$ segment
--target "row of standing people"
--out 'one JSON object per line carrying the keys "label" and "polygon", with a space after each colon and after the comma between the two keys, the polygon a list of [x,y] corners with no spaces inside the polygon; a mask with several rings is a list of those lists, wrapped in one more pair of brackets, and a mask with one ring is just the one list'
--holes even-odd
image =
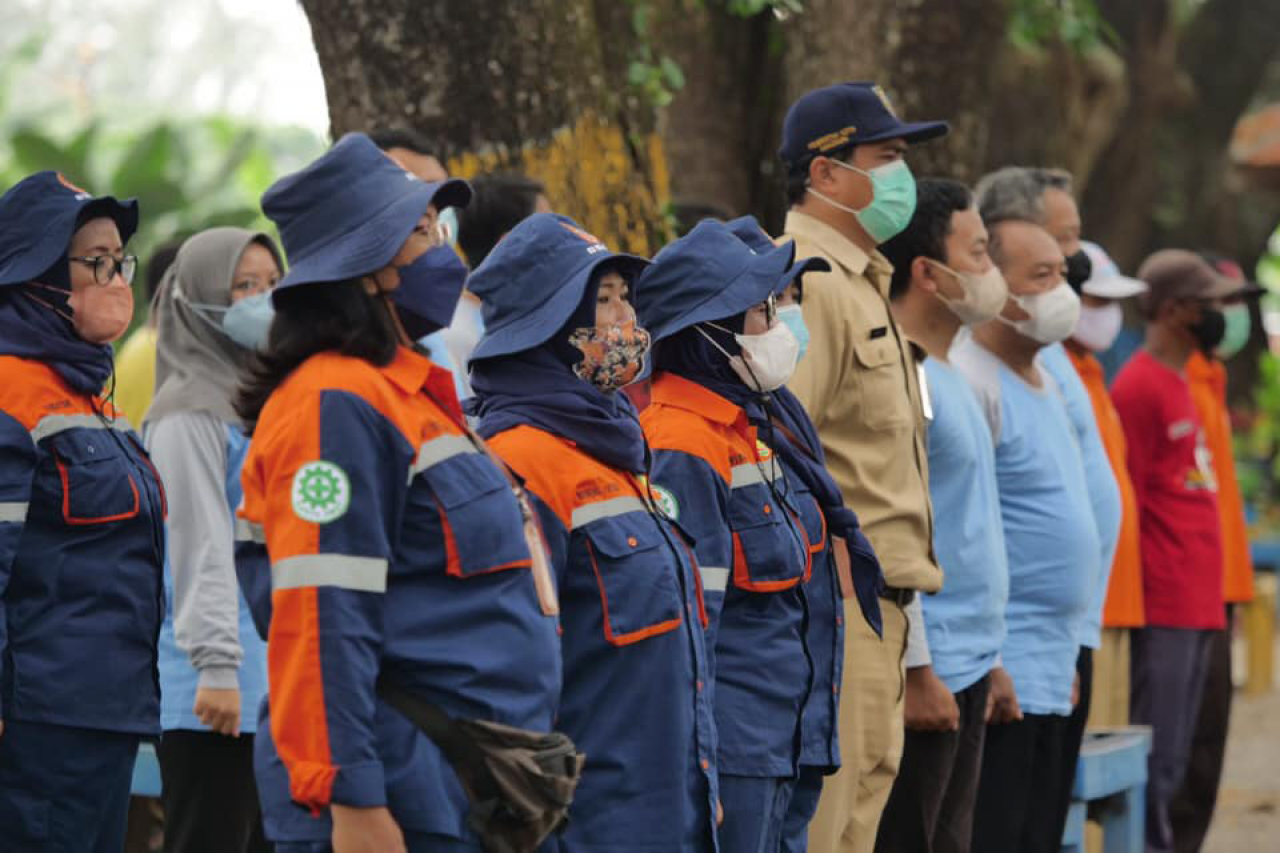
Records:
{"label": "row of standing people", "polygon": [[[1033,849],[1023,831],[1057,842],[1074,755],[1069,735],[1054,733],[1056,794],[1035,798],[1045,766],[1013,761],[1050,737],[1034,726],[1010,726],[1007,750],[979,750],[988,686],[1011,672],[998,714],[1065,717],[1059,664],[1042,663],[1046,646],[1075,669],[1078,626],[1064,618],[1047,641],[1041,618],[1015,619],[1018,575],[1002,578],[1005,530],[1035,530],[1062,507],[1008,498],[969,421],[959,447],[933,435],[964,394],[948,380],[943,332],[1005,311],[1022,342],[1046,336],[1023,299],[1060,282],[1061,252],[1021,294],[1006,263],[1013,309],[987,255],[981,220],[964,190],[940,206],[935,186],[915,187],[901,159],[905,144],[945,133],[944,124],[902,124],[874,86],[838,86],[812,93],[791,110],[782,154],[795,176],[787,245],[777,249],[752,221],[702,225],[649,262],[613,253],[571,221],[545,213],[520,224],[466,283],[483,304],[484,336],[472,355],[470,419],[503,461],[494,463],[456,405],[451,377],[414,352],[411,342],[450,326],[465,272],[441,237],[439,213],[467,202],[465,184],[411,182],[365,139],[353,137],[264,197],[264,208],[280,227],[291,270],[264,236],[225,230],[188,240],[157,298],[159,392],[143,434],[169,490],[169,554],[193,565],[204,595],[174,595],[161,637],[167,806],[200,810],[215,785],[181,772],[236,754],[218,791],[252,791],[248,750],[255,751],[267,832],[284,849],[476,849],[465,796],[435,744],[374,696],[378,676],[387,674],[452,714],[569,732],[588,758],[567,831],[550,842],[571,849],[801,850],[828,773],[812,849],[868,849],[879,828],[882,849],[967,849],[978,775],[1024,797],[1024,809],[1001,810],[990,831],[1015,833],[989,849]],[[44,175],[9,205],[30,221],[31,198],[60,209],[64,257],[29,258],[22,299],[81,266],[118,292],[120,262],[80,263],[76,241],[111,220],[120,234],[91,249],[116,258],[131,229],[129,206],[91,198]],[[901,669],[914,593],[937,587],[939,560],[949,581],[920,618],[968,737],[909,739],[901,780],[889,798],[902,741],[902,700],[918,694],[920,666]],[[1067,553],[1046,560],[1077,573],[1078,613],[1100,608],[1108,558]],[[997,452],[1005,432],[998,364],[973,369]],[[555,577],[540,585],[520,502],[536,513]],[[92,402],[59,443],[113,427],[107,404]],[[620,389],[639,377],[652,344],[649,403],[639,417]],[[948,509],[967,508],[964,522],[933,530],[928,497],[949,489]],[[85,338],[86,309],[70,308],[57,323],[61,338]],[[885,585],[845,498],[860,511],[890,579]],[[1051,550],[1040,546],[1007,562],[1032,576]],[[890,268],[874,246],[898,235],[908,251]],[[1090,489],[1050,483],[1052,500],[1089,502]],[[238,602],[228,554],[234,526],[245,598]],[[86,727],[145,732],[142,706],[132,717]],[[41,360],[65,382],[60,353],[18,352],[15,360]],[[253,730],[261,736],[239,743],[181,732]],[[270,657],[271,702],[258,719],[264,657]],[[923,392],[908,337],[929,351]],[[251,796],[240,799],[244,833],[257,823]],[[914,300],[928,322],[916,326],[901,306]],[[49,803],[75,805],[69,791],[48,792]],[[181,539],[213,517],[212,535]],[[1090,530],[1063,540],[1083,553]],[[1078,434],[1052,446],[1081,453]],[[93,401],[92,379],[71,388]],[[1051,412],[1045,430],[1072,425]],[[53,755],[69,751],[52,731]]]}

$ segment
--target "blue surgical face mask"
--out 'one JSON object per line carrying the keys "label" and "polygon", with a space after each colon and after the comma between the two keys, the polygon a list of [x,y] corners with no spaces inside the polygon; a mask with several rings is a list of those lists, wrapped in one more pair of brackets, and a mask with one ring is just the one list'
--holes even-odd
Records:
{"label": "blue surgical face mask", "polygon": [[398,269],[400,284],[390,295],[405,331],[411,339],[417,340],[449,325],[467,276],[467,268],[454,250],[448,244],[428,250],[412,263]]}
{"label": "blue surgical face mask", "polygon": [[234,302],[222,317],[221,328],[229,338],[245,349],[256,350],[265,346],[274,315],[270,291],[264,291]]}
{"label": "blue surgical face mask", "polygon": [[808,349],[810,337],[804,318],[801,306],[797,304],[792,304],[777,308],[777,318],[788,327],[799,344],[799,350],[798,361],[803,359]]}
{"label": "blue surgical face mask", "polygon": [[[175,298],[184,302],[203,320],[226,335],[229,339],[245,349],[256,350],[265,345],[274,314],[270,291],[265,291],[242,299],[228,306],[222,306],[189,301],[181,291],[176,291]],[[213,320],[209,314],[221,315],[221,321]]]}

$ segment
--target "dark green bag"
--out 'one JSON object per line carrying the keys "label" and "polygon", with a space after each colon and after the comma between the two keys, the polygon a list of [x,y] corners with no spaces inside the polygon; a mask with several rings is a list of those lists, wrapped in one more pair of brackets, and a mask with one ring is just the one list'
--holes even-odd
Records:
{"label": "dark green bag", "polygon": [[585,759],[568,736],[558,732],[538,733],[487,721],[455,719],[430,702],[380,677],[377,683],[377,695],[411,721],[433,741],[452,765],[470,802],[468,824],[488,853],[533,853],[548,836],[566,823],[569,810]]}

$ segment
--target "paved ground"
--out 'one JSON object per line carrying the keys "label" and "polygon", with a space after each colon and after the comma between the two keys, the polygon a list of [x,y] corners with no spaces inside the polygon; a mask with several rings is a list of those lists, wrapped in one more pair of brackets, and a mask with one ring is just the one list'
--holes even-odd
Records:
{"label": "paved ground", "polygon": [[1223,779],[1215,817],[1203,853],[1267,853],[1280,850],[1280,680],[1269,695],[1252,697],[1237,691],[1233,707]]}

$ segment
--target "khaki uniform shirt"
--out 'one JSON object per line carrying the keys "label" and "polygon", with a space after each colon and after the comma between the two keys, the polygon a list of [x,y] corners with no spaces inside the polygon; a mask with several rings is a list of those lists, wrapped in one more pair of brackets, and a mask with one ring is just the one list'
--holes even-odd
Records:
{"label": "khaki uniform shirt", "polygon": [[803,314],[812,340],[789,385],[808,411],[819,433],[831,473],[875,549],[888,585],[930,592],[940,589],[943,578],[932,549],[932,515],[927,486],[927,456],[919,374],[908,343],[893,319],[889,310],[890,264],[878,251],[868,255],[831,227],[805,213],[789,212],[782,240],[795,240],[797,258],[822,257],[831,263],[830,273],[807,272],[803,280]]}

